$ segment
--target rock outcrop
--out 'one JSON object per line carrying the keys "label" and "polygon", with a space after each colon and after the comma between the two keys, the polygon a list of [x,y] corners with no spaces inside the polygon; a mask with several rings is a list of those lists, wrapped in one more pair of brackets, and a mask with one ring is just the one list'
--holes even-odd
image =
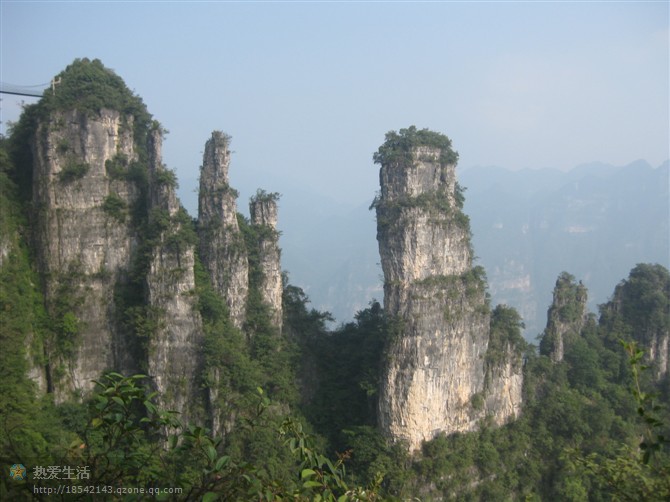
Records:
{"label": "rock outcrop", "polygon": [[149,270],[146,278],[147,288],[147,301],[152,328],[147,351],[149,373],[159,394],[160,403],[167,409],[178,411],[184,423],[189,423],[194,417],[192,410],[199,401],[201,392],[198,377],[202,365],[201,348],[203,341],[202,322],[197,307],[194,272],[196,236],[190,219],[180,204],[175,193],[176,177],[162,163],[161,147],[162,139],[160,131],[153,129],[149,138],[149,167],[150,215],[149,224],[155,233],[152,237]]}
{"label": "rock outcrop", "polygon": [[[461,212],[462,192],[456,182],[455,171],[456,153],[452,151],[450,140],[441,134],[409,128],[398,133],[388,133],[386,142],[375,155],[375,162],[381,164],[380,177],[381,193],[372,205],[376,206],[379,249],[384,277],[384,305],[386,314],[395,321],[395,329],[388,343],[380,390],[379,422],[383,432],[395,440],[405,441],[411,451],[418,449],[422,441],[431,439],[438,434],[472,430],[485,414],[493,414],[496,422],[501,423],[518,413],[521,401],[520,365],[507,362],[512,347],[503,350],[500,357],[490,364],[486,360],[489,337],[490,314],[483,271],[480,267],[473,268],[468,218]],[[491,396],[503,392],[510,396],[504,399]]]}
{"label": "rock outcrop", "polygon": [[46,391],[53,392],[56,402],[86,397],[103,372],[148,373],[164,407],[178,411],[186,421],[195,418],[191,412],[198,405],[201,344],[203,331],[196,305],[194,270],[196,236],[193,224],[175,195],[176,176],[162,164],[161,149],[162,132],[159,124],[152,120],[143,103],[127,89],[123,81],[98,61],[77,60],[60,75],[59,93],[47,94],[34,108],[29,122],[32,159],[32,228],[38,268],[44,280],[43,294],[53,330],[44,337],[44,367],[29,371],[38,383],[46,380]]}
{"label": "rock outcrop", "polygon": [[579,336],[586,322],[588,293],[584,285],[575,283],[575,278],[566,272],[562,272],[559,276],[554,287],[552,303],[548,310],[547,317],[547,325],[544,331],[540,345],[540,354],[550,357],[553,362],[561,362],[564,357],[566,343]]}
{"label": "rock outcrop", "polygon": [[249,269],[248,258],[243,237],[238,226],[236,200],[239,194],[229,185],[228,173],[230,162],[229,137],[218,131],[214,131],[206,144],[200,178],[199,199],[199,215],[200,256],[206,269],[209,273],[214,287],[224,299],[230,311],[230,317],[234,325],[241,329],[244,323],[249,284],[248,277]]}
{"label": "rock outcrop", "polygon": [[659,264],[639,264],[631,270],[628,278],[617,285],[610,301],[601,306],[599,324],[610,332],[614,332],[626,340],[634,340],[645,353],[646,361],[656,381],[661,381],[670,377],[670,274],[666,268]]}
{"label": "rock outcrop", "polygon": [[262,190],[258,190],[257,194],[250,199],[250,214],[251,224],[254,228],[257,236],[259,279],[258,287],[262,302],[270,308],[271,324],[281,332],[282,320],[282,281],[280,260],[281,252],[278,243],[279,234],[277,230],[277,202],[280,194],[266,192]]}
{"label": "rock outcrop", "polygon": [[55,111],[38,123],[33,142],[33,197],[35,229],[34,239],[39,270],[45,279],[45,299],[48,311],[56,322],[56,337],[45,348],[48,360],[47,379],[57,401],[83,394],[93,387],[92,380],[98,377],[103,370],[117,367],[120,358],[118,342],[119,330],[114,292],[115,284],[124,279],[128,272],[132,255],[137,244],[137,236],[130,222],[128,211],[137,201],[139,193],[134,183],[108,172],[109,162],[117,158],[131,163],[137,159],[133,136],[133,116],[125,116],[116,110],[104,109],[94,115],[74,110]]}

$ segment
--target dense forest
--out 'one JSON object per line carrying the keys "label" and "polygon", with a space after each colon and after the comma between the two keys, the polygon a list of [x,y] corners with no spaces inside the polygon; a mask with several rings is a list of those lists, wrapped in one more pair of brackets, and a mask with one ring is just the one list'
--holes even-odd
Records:
{"label": "dense forest", "polygon": [[[100,375],[91,394],[79,399],[58,400],[51,392],[40,392],[31,372],[56,350],[65,358],[77,343],[78,319],[66,290],[59,304],[45,302],[45,279],[37,270],[33,238],[36,209],[32,201],[32,153],[30,141],[40,119],[55,111],[76,107],[95,116],[103,108],[122,110],[134,117],[134,139],[141,145],[152,130],[158,128],[139,98],[131,94],[120,79],[96,62],[73,63],[59,93],[28,107],[7,138],[0,139],[0,353],[0,456],[3,468],[0,496],[3,500],[437,500],[670,500],[670,374],[667,361],[670,326],[670,272],[659,264],[639,264],[624,278],[597,314],[584,311],[586,289],[567,271],[558,278],[545,332],[523,351],[523,410],[520,418],[500,427],[484,421],[476,432],[439,435],[411,455],[402,443],[389,441],[378,429],[378,395],[380,372],[389,342],[398,328],[398,320],[386,315],[382,305],[374,300],[349,323],[329,330],[330,314],[312,309],[307,295],[284,274],[281,334],[261,298],[258,245],[263,232],[240,213],[237,220],[249,259],[249,289],[244,326],[234,326],[227,306],[196,255],[194,296],[204,331],[202,389],[216,368],[218,391],[229,421],[224,434],[213,434],[196,412],[190,423],[161,404],[161,397],[145,373],[125,374],[112,371]],[[151,316],[141,308],[147,261],[137,261],[137,276],[125,283],[123,319],[138,337],[151,335]],[[491,309],[491,344],[522,343],[523,319],[512,309],[500,306]],[[133,219],[147,249],[156,244],[156,214],[107,198],[109,217]],[[179,226],[178,238],[198,249],[198,222],[182,211],[160,224]],[[134,165],[121,165],[122,173],[146,189],[146,160],[143,153]],[[64,176],[79,177],[83,168],[74,163]],[[18,463],[26,467],[25,477],[9,470]]]}

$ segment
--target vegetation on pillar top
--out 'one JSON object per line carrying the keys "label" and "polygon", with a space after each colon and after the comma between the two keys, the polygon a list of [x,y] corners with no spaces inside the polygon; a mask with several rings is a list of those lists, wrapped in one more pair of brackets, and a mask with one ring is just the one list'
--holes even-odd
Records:
{"label": "vegetation on pillar top", "polygon": [[215,142],[215,145],[224,148],[228,148],[232,140],[232,136],[224,132],[219,130],[212,131],[212,138]]}
{"label": "vegetation on pillar top", "polygon": [[403,163],[412,162],[412,156],[415,149],[419,147],[430,147],[437,148],[441,150],[439,161],[443,164],[456,164],[458,160],[458,153],[452,149],[452,142],[446,135],[432,131],[426,128],[419,130],[414,126],[397,131],[389,131],[385,136],[385,142],[373,155],[374,164],[387,165],[391,163]]}
{"label": "vegetation on pillar top", "polygon": [[128,89],[122,78],[115,74],[112,70],[105,67],[100,60],[77,59],[54,78],[55,86],[44,91],[44,96],[38,105],[46,113],[58,110],[64,111],[74,109],[84,112],[97,113],[104,109],[112,109],[134,117],[135,124],[148,128],[151,124],[151,116],[141,98]]}
{"label": "vegetation on pillar top", "polygon": [[267,192],[266,190],[259,188],[255,194],[250,199],[251,204],[267,202],[278,202],[281,196],[278,192]]}

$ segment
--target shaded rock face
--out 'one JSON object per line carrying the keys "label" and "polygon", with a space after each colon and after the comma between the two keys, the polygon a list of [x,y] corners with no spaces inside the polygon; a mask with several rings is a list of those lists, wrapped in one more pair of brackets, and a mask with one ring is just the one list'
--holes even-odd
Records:
{"label": "shaded rock face", "polygon": [[540,354],[549,356],[553,362],[563,361],[566,343],[579,336],[586,322],[588,293],[586,288],[581,283],[577,284],[574,277],[564,271],[558,278],[553,293],[553,300],[547,314],[547,325],[540,344]]}
{"label": "shaded rock face", "polygon": [[187,423],[193,419],[192,407],[199,402],[200,384],[197,377],[202,366],[200,350],[203,342],[202,322],[197,308],[194,277],[195,249],[194,239],[189,239],[189,229],[184,227],[189,224],[186,218],[180,218],[181,207],[175,193],[174,184],[163,181],[170,178],[165,176],[166,170],[161,161],[161,136],[159,131],[153,130],[149,139],[149,171],[150,209],[152,215],[161,214],[170,221],[170,225],[156,236],[151,253],[149,270],[146,277],[147,289],[147,302],[156,325],[150,339],[147,352],[149,373],[159,394],[160,403],[167,409],[178,411],[183,422]]}
{"label": "shaded rock face", "polygon": [[[116,179],[107,172],[106,163],[119,155],[132,162],[137,156],[133,144],[132,117],[123,117],[118,111],[102,110],[99,114],[92,116],[74,111],[54,113],[49,119],[39,124],[33,146],[33,201],[35,209],[35,244],[39,268],[45,280],[45,297],[48,310],[58,323],[58,339],[46,348],[49,363],[47,379],[57,401],[80,395],[93,388],[93,381],[105,369],[134,366],[133,362],[124,357],[118,344],[119,328],[115,321],[114,285],[126,276],[137,239],[127,216],[127,209],[133,206],[139,195],[134,184],[124,179]],[[115,211],[110,211],[110,201],[114,202]]]}
{"label": "shaded rock face", "polygon": [[259,289],[262,301],[270,308],[272,324],[280,330],[282,325],[282,283],[280,259],[281,253],[278,243],[279,234],[276,229],[277,223],[277,194],[268,194],[261,191],[250,200],[250,210],[251,224],[256,227],[259,236],[258,245],[260,276]]}
{"label": "shaded rock face", "polygon": [[242,328],[245,319],[247,298],[249,285],[248,281],[249,265],[243,237],[238,226],[236,201],[238,193],[230,187],[228,173],[230,161],[230,152],[228,148],[229,138],[216,130],[206,144],[200,178],[199,197],[199,217],[200,253],[203,263],[209,273],[214,287],[224,299],[230,311],[230,317],[235,327]]}
{"label": "shaded rock face", "polygon": [[[500,424],[519,413],[521,402],[521,367],[504,359],[494,364],[486,365],[490,317],[482,271],[473,268],[468,221],[458,208],[455,165],[443,162],[440,148],[421,146],[413,149],[409,161],[383,163],[380,172],[381,193],[376,203],[379,251],[385,280],[384,293],[385,313],[394,320],[381,378],[379,420],[382,431],[393,439],[406,442],[410,450],[418,450],[422,441],[431,439],[439,434],[473,430],[479,419],[488,413]],[[473,407],[476,395],[481,402]]]}

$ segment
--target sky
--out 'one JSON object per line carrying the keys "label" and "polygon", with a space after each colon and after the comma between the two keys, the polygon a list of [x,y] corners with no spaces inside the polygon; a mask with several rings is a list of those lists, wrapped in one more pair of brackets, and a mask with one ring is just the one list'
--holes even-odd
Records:
{"label": "sky", "polygon": [[[259,187],[283,193],[300,189],[345,205],[369,202],[378,188],[378,169],[371,160],[387,131],[415,125],[448,134],[460,156],[459,168],[495,165],[511,169],[552,167],[565,170],[594,160],[621,166],[640,158],[658,166],[670,156],[668,2],[104,2],[0,1],[0,6],[0,81],[26,86],[46,83],[77,57],[97,58],[123,78],[169,132],[164,144],[164,162],[177,171],[182,199],[193,200],[204,144],[214,130],[222,130],[233,137],[231,179],[244,201]],[[21,98],[2,94],[1,132],[19,116]]]}

